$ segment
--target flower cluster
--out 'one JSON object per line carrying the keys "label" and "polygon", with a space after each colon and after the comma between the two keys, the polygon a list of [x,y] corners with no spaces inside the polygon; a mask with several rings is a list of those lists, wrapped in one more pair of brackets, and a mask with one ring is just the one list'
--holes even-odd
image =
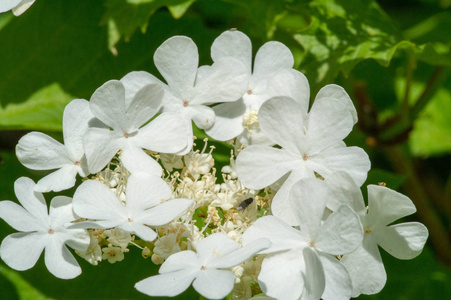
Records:
{"label": "flower cluster", "polygon": [[[150,296],[176,296],[192,285],[205,298],[222,299],[231,293],[233,299],[247,299],[263,295],[278,299],[347,299],[363,294],[376,294],[385,286],[386,276],[378,246],[399,259],[410,259],[420,254],[429,235],[425,226],[417,222],[393,224],[396,220],[416,212],[410,199],[384,186],[369,184],[367,207],[360,191],[370,168],[369,158],[361,148],[348,146],[343,142],[357,122],[357,113],[347,93],[338,85],[328,85],[320,90],[309,110],[309,83],[303,74],[293,69],[294,60],[289,48],[278,42],[268,42],[259,49],[253,62],[251,42],[245,34],[231,29],[220,35],[211,46],[212,66],[199,66],[198,48],[189,37],[175,36],[165,41],[154,53],[154,62],[165,82],[146,72],[131,72],[121,79],[109,81],[96,90],[89,101],[77,99],[68,104],[63,115],[64,145],[43,133],[31,132],[21,138],[16,149],[18,160],[30,169],[54,171],[35,183],[29,178],[18,178],[14,190],[22,206],[10,201],[0,201],[0,217],[21,233],[10,234],[1,244],[0,254],[5,263],[18,271],[32,268],[45,248],[45,266],[57,277],[67,279],[77,277],[82,271],[65,244],[94,266],[105,259],[112,263],[124,260],[130,247],[140,247],[144,259],[161,266],[158,274],[137,282],[134,288]],[[231,148],[230,163],[219,172],[215,167],[214,150],[206,137],[200,150],[193,137],[193,123],[216,141],[228,141]],[[58,196],[51,201],[49,214],[42,193],[66,190],[76,185],[78,174],[82,179],[72,198]]]}

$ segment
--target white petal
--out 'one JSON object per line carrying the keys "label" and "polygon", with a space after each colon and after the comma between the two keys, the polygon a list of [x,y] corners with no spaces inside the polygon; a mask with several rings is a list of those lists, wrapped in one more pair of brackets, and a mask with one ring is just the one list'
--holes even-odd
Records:
{"label": "white petal", "polygon": [[260,126],[264,134],[272,141],[294,154],[298,154],[301,160],[304,153],[299,153],[303,147],[304,139],[303,127],[304,125],[302,107],[292,99],[287,97],[274,97],[265,102],[260,109],[258,113]]}
{"label": "white petal", "polygon": [[347,172],[341,171],[337,171],[326,178],[325,181],[328,185],[332,191],[333,197],[331,197],[327,203],[327,207],[333,211],[337,210],[341,205],[348,205],[358,214],[362,217],[366,216],[367,212],[365,208],[365,204],[360,188],[356,185],[354,181]]}
{"label": "white petal", "polygon": [[196,278],[193,283],[193,286],[196,291],[203,296],[209,299],[222,299],[228,295],[232,291],[234,284],[234,274],[230,271],[226,270],[222,270],[208,269],[201,271],[197,274]]}
{"label": "white petal", "polygon": [[46,241],[43,233],[14,233],[3,239],[0,248],[0,254],[3,261],[12,268],[20,271],[27,270],[34,266],[39,258],[45,246]]}
{"label": "white petal", "polygon": [[363,239],[363,230],[362,225],[358,216],[349,206],[343,205],[336,211],[329,216],[323,224],[315,242],[315,247],[320,251],[334,255],[340,255],[349,253],[355,250],[361,243]]}
{"label": "white petal", "polygon": [[208,266],[209,262],[214,260],[218,257],[227,254],[236,250],[240,247],[239,243],[233,240],[228,237],[223,233],[217,233],[209,235],[207,238],[201,240],[197,245],[196,248],[200,262],[205,266]]}
{"label": "white petal", "polygon": [[201,266],[198,257],[196,253],[190,250],[178,252],[169,256],[165,261],[160,268],[159,273],[162,274],[191,268],[194,269],[199,269]]}
{"label": "white petal", "polygon": [[315,174],[302,165],[298,165],[288,176],[285,181],[275,183],[283,186],[281,186],[272,200],[271,207],[272,213],[276,216],[292,226],[296,226],[300,224],[297,216],[295,215],[290,202],[289,194],[291,190],[293,185],[300,180],[305,178],[316,179]]}
{"label": "white petal", "polygon": [[246,68],[246,72],[250,77],[251,72],[252,60],[252,47],[250,39],[243,33],[239,31],[224,31],[213,43],[211,49],[211,56],[214,62],[226,57],[232,57],[241,61]]}
{"label": "white petal", "polygon": [[26,232],[41,230],[45,229],[34,216],[33,216],[21,206],[11,201],[0,201],[0,218],[2,219],[12,227],[16,230],[21,231],[28,231]]}
{"label": "white petal", "polygon": [[393,256],[399,259],[411,259],[419,255],[422,251],[428,236],[428,230],[423,224],[416,222],[410,222],[408,223],[397,224],[386,228],[381,232],[376,233],[378,237],[377,242],[383,249]]}
{"label": "white petal", "polygon": [[257,82],[263,79],[263,78],[276,71],[284,69],[291,69],[294,63],[294,59],[292,54],[288,47],[283,44],[275,41],[271,41],[264,44],[258,51],[255,58],[252,79],[253,82]]}
{"label": "white petal", "polygon": [[342,300],[340,299],[346,300],[351,298],[352,290],[352,284],[350,276],[345,266],[335,257],[324,254],[320,254],[321,261],[324,269],[326,284],[324,292],[321,297],[322,299],[327,300]]}
{"label": "white petal", "polygon": [[171,89],[175,94],[179,96],[186,90],[193,87],[198,66],[198,49],[194,42],[189,38],[185,36],[175,36],[168,39],[155,51],[154,58],[154,62],[161,75],[163,76]]}
{"label": "white petal", "polygon": [[293,185],[289,194],[289,200],[294,214],[302,230],[311,240],[311,241],[317,237],[320,230],[322,216],[323,216],[327,201],[331,196],[329,188],[322,180],[314,178],[307,178],[299,181]]}
{"label": "white petal", "polygon": [[255,146],[250,146],[242,150],[237,157],[236,164],[236,168],[238,176],[243,185],[249,188],[258,190],[270,185],[289,172],[293,169],[293,164],[296,158],[294,155],[283,149],[278,149],[266,146],[262,146],[254,145]]}
{"label": "white petal", "polygon": [[267,88],[267,92],[270,97],[282,96],[286,96],[291,98],[301,105],[302,109],[303,117],[304,120],[306,118],[309,106],[309,101],[310,91],[308,81],[304,74],[296,70],[292,69],[283,69],[271,75],[268,80]]}
{"label": "white petal", "polygon": [[48,192],[52,191],[57,192],[68,189],[74,186],[76,181],[76,176],[78,172],[79,167],[75,165],[67,165],[56,171],[51,173],[39,180],[35,187],[35,191],[40,192]]}
{"label": "white petal", "polygon": [[212,108],[209,107],[204,105],[191,105],[186,109],[190,112],[187,113],[191,116],[191,118],[195,123],[198,128],[201,129],[205,130],[211,128],[215,122],[215,113]]}
{"label": "white petal", "polygon": [[368,185],[368,215],[366,219],[367,224],[372,225],[388,225],[394,221],[401,218],[412,214],[416,212],[415,204],[406,196],[402,194],[383,186],[373,185]]}
{"label": "white petal", "polygon": [[196,275],[197,270],[190,269],[188,270],[182,270],[174,272],[167,273],[154,276],[142,280],[135,284],[135,288],[142,293],[146,294],[150,296],[162,296],[173,297],[180,294],[186,290],[190,286]]}
{"label": "white petal", "polygon": [[88,128],[89,122],[95,116],[91,113],[89,102],[83,99],[75,99],[70,102],[65,108],[63,115],[63,129],[64,143],[68,150],[69,149],[72,154],[74,159],[81,159],[84,153],[83,147],[83,143],[82,139]]}
{"label": "white petal", "polygon": [[143,71],[132,71],[119,80],[124,84],[125,90],[125,107],[129,107],[132,100],[136,93],[143,87],[151,83],[160,84],[164,85],[161,81],[151,74],[147,72]]}
{"label": "white petal", "polygon": [[129,127],[128,121],[125,115],[126,108],[125,107],[125,89],[122,83],[116,80],[110,80],[97,89],[92,96],[90,100],[90,108],[95,117],[107,125],[115,130],[124,132],[125,133],[128,131]]}
{"label": "white petal", "polygon": [[315,99],[315,100],[321,98],[334,98],[340,100],[340,102],[344,103],[350,112],[353,118],[353,123],[356,124],[358,120],[357,113],[357,112],[353,103],[349,96],[343,88],[337,85],[333,84],[329,84],[329,85],[324,86],[318,93]]}
{"label": "white petal", "polygon": [[305,274],[304,281],[305,279],[304,289],[301,300],[315,300],[320,299],[325,289],[327,282],[326,283],[327,274],[324,269],[322,261],[316,251],[315,251],[309,247],[303,248],[303,252],[305,263]]}
{"label": "white petal", "polygon": [[[156,239],[157,235],[155,231],[148,227],[147,226],[135,223],[133,223],[126,227],[124,226],[118,226],[125,231],[132,233],[134,233],[142,239],[142,240],[150,242]],[[127,225],[129,224],[124,224]]]}
{"label": "white petal", "polygon": [[201,80],[196,82],[193,98],[190,103],[198,105],[201,104],[208,104],[222,102],[228,102],[237,101],[247,89],[247,74],[244,65],[238,60],[230,57],[218,60],[208,69],[208,73],[203,75]]}
{"label": "white petal", "polygon": [[12,8],[12,11],[15,16],[19,16],[25,12],[35,1],[36,0],[28,0],[25,2],[23,2],[16,6],[17,7]]}
{"label": "white petal", "polygon": [[269,239],[262,238],[253,241],[242,247],[228,254],[219,257],[213,261],[208,265],[209,267],[218,268],[224,269],[233,267],[239,265],[259,252],[269,248],[272,244]]}
{"label": "white petal", "polygon": [[318,98],[313,104],[308,117],[308,128],[306,136],[308,143],[309,153],[313,155],[336,144],[344,139],[351,132],[353,125],[353,121],[352,116],[345,105],[338,100],[331,98]]}
{"label": "white petal", "polygon": [[164,91],[163,86],[159,84],[148,84],[142,88],[136,93],[127,109],[125,116],[126,116],[130,129],[133,130],[137,129],[151,119],[160,109],[162,102]]}
{"label": "white petal", "polygon": [[65,196],[57,196],[52,199],[50,205],[50,209],[49,214],[51,222],[52,227],[60,227],[67,223],[71,222],[77,219],[77,218],[72,209],[72,198]]}
{"label": "white petal", "polygon": [[[143,148],[157,152],[168,153],[176,153],[185,147],[187,143],[186,140],[186,126],[184,120],[176,113],[166,112],[168,113],[163,113],[154,119],[147,125],[140,129],[136,138],[136,144]],[[192,133],[190,138],[192,141]]]}
{"label": "white petal", "polygon": [[57,239],[51,237],[45,248],[45,263],[49,271],[55,276],[62,279],[71,279],[76,277],[81,274],[81,269],[78,264],[74,257],[63,243]]}
{"label": "white petal", "polygon": [[31,169],[40,170],[49,170],[59,168],[67,164],[72,164],[74,161],[70,153],[66,147],[52,138],[40,132],[31,132],[21,138],[16,147],[16,154],[20,162],[25,166]]}
{"label": "white petal", "polygon": [[293,228],[278,218],[273,216],[265,216],[258,219],[248,228],[247,228],[242,237],[242,242],[244,246],[248,245],[259,239],[266,238],[273,242],[271,247],[262,251],[262,253],[269,253],[305,247],[307,242],[301,232]]}
{"label": "white petal", "polygon": [[77,189],[74,195],[73,202],[73,211],[79,216],[85,218],[97,220],[105,220],[122,222],[122,221],[126,220],[126,210],[114,193],[104,184],[95,180],[89,180],[82,183]]}
{"label": "white petal", "polygon": [[143,173],[137,173],[131,175],[128,179],[127,183],[126,194],[127,207],[130,211],[139,212],[145,209],[155,206],[172,197],[172,191],[168,185],[161,177]]}
{"label": "white petal", "polygon": [[121,161],[124,167],[131,173],[137,173],[142,172],[150,174],[157,176],[161,176],[162,172],[162,169],[159,163],[146,153],[139,147],[134,146],[130,144],[126,145],[123,145],[122,152],[120,156]]}
{"label": "white petal", "polygon": [[119,146],[115,136],[113,132],[108,129],[96,128],[90,128],[84,136],[83,140],[85,152],[89,170],[90,173],[94,174],[98,172],[104,168],[111,160],[118,151],[119,150]]}
{"label": "white petal", "polygon": [[263,261],[260,273],[258,279],[259,284],[263,292],[267,295],[278,299],[295,300],[299,299],[304,289],[304,280],[301,272],[304,268],[304,258],[302,254],[302,250],[297,249],[286,252],[276,253],[268,255]]}
{"label": "white petal", "polygon": [[11,0],[9,1],[4,1],[0,2],[0,13],[2,13],[10,10],[19,5],[22,1],[23,0]]}
{"label": "white petal", "polygon": [[314,171],[318,173],[325,178],[329,177],[333,172],[340,171],[345,171],[350,175],[358,186],[361,186],[365,181],[371,164],[368,156],[363,149],[356,147],[333,147],[318,154],[311,158],[313,165],[312,167]]}
{"label": "white petal", "polygon": [[347,255],[344,255],[341,261],[347,269],[351,278],[353,287],[353,292],[352,296],[356,297],[361,294],[375,294],[381,291],[386,282],[387,278],[383,263],[376,243],[371,238],[365,237],[362,246],[352,253]]}
{"label": "white petal", "polygon": [[147,210],[141,213],[136,219],[136,221],[146,225],[155,226],[159,226],[167,224],[178,217],[181,214],[190,207],[194,200],[188,199],[173,199],[162,203]]}
{"label": "white petal", "polygon": [[48,216],[47,205],[45,200],[41,193],[34,191],[35,183],[29,178],[25,177],[21,177],[15,181],[14,186],[15,193],[19,201],[26,210],[42,224],[47,224],[48,220]]}
{"label": "white petal", "polygon": [[228,103],[224,103],[213,107],[215,114],[215,121],[212,127],[204,131],[215,140],[226,141],[234,138],[243,132],[243,116],[246,111],[246,107],[244,103],[242,98],[239,100],[234,102]]}

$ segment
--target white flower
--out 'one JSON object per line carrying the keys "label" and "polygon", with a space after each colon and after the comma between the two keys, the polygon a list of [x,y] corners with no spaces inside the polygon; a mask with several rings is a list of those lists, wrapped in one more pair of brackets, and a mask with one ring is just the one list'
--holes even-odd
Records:
{"label": "white flower", "polygon": [[[260,125],[263,133],[275,143],[281,146],[281,149],[257,145],[250,146],[241,151],[237,158],[236,165],[238,177],[246,187],[257,190],[269,186],[284,176],[288,177],[273,199],[271,208],[274,215],[293,225],[297,225],[288,201],[287,195],[292,185],[303,178],[316,178],[316,173],[326,178],[334,172],[342,170],[348,172],[356,183],[360,186],[365,181],[370,165],[369,156],[359,147],[346,147],[342,141],[350,132],[356,120],[349,105],[350,98],[339,96],[335,98],[324,96],[334,93],[326,93],[322,90],[318,95],[308,115],[301,105],[287,97],[275,97],[265,102],[259,110]],[[326,86],[325,91],[338,90],[338,86]]]}
{"label": "white flower", "polygon": [[246,90],[239,101],[217,105],[213,109],[216,115],[215,125],[206,129],[206,133],[215,139],[223,141],[235,138],[242,144],[246,145],[255,144],[273,144],[260,130],[257,111],[264,102],[274,96],[289,96],[294,98],[308,107],[309,95],[309,86],[307,80],[303,74],[292,69],[295,60],[288,47],[279,42],[274,41],[266,42],[258,51],[252,68],[252,47],[250,39],[243,33],[239,31],[225,31],[214,42],[211,49],[211,55],[214,62],[218,61],[227,57],[232,57],[241,61],[246,68],[246,76],[243,80],[246,84]]}
{"label": "white flower", "polygon": [[150,123],[146,124],[159,110],[164,92],[162,86],[155,84],[146,85],[136,93],[132,99],[125,99],[126,92],[123,84],[115,79],[107,82],[95,91],[90,100],[90,109],[96,117],[111,128],[90,128],[84,137],[83,142],[89,169],[91,173],[96,173],[106,166],[117,152],[122,148],[121,161],[130,172],[147,172],[160,176],[162,172],[161,166],[141,149],[146,149],[159,152],[174,153],[185,147],[184,123],[171,113],[164,113],[153,119]]}
{"label": "white flower", "polygon": [[89,234],[84,229],[68,229],[64,227],[65,223],[73,221],[78,218],[72,212],[71,198],[59,195],[51,200],[49,214],[47,210],[47,205],[42,194],[34,191],[35,184],[30,178],[22,177],[15,182],[15,193],[22,207],[11,201],[0,201],[0,217],[15,229],[23,232],[10,234],[3,240],[0,249],[1,258],[9,266],[17,270],[27,270],[33,268],[45,248],[45,263],[48,269],[54,276],[64,279],[71,279],[81,274],[81,269],[73,256],[67,248],[65,244],[79,251],[85,251],[90,243]]}
{"label": "white flower", "polygon": [[175,233],[169,233],[169,234],[161,237],[155,242],[155,246],[153,250],[154,253],[160,256],[164,260],[168,258],[169,256],[173,254],[181,251],[180,247],[177,242],[177,237]]}
{"label": "white flower", "polygon": [[11,10],[15,16],[18,16],[25,12],[35,1],[36,0],[4,0],[0,1],[0,13],[2,13]]}
{"label": "white flower", "polygon": [[322,222],[322,218],[325,210],[327,201],[333,197],[326,183],[318,179],[312,179],[306,178],[293,185],[289,195],[289,200],[294,215],[302,230],[295,229],[277,217],[271,216],[265,216],[259,219],[243,233],[243,246],[260,238],[267,238],[272,242],[272,246],[261,253],[270,253],[263,261],[262,268],[258,279],[263,291],[266,295],[280,299],[298,299],[303,295],[303,299],[350,299],[352,288],[351,281],[345,267],[334,256],[350,253],[359,246],[363,238],[362,226],[356,213],[347,205],[342,206]]}
{"label": "white flower", "polygon": [[158,226],[166,224],[178,217],[183,212],[192,204],[193,200],[185,199],[176,199],[164,201],[171,198],[172,193],[169,187],[161,178],[143,173],[137,173],[130,176],[128,180],[126,191],[126,204],[125,206],[107,186],[100,182],[95,180],[89,180],[84,182],[76,191],[74,195],[74,211],[80,216],[94,221],[74,223],[71,227],[97,228],[110,228],[117,227],[122,230],[130,233],[134,233],[144,240],[149,241],[153,241],[158,235],[146,225],[153,226]]}
{"label": "white flower", "polygon": [[36,170],[43,170],[60,169],[40,179],[35,187],[37,192],[61,191],[75,186],[75,179],[77,172],[80,176],[85,177],[89,174],[83,149],[82,138],[88,128],[89,122],[94,123],[95,119],[90,110],[88,100],[77,99],[70,102],[65,108],[63,118],[63,127],[64,145],[45,134],[38,132],[31,132],[21,138],[16,148],[16,154],[20,162],[28,168]]}
{"label": "white flower", "polygon": [[171,255],[163,264],[160,268],[159,275],[153,276],[139,282],[134,286],[137,290],[150,296],[175,296],[186,290],[192,283],[195,290],[205,297],[211,299],[221,299],[228,295],[232,290],[234,285],[234,276],[233,272],[227,269],[240,264],[258,252],[270,246],[270,242],[266,239],[261,239],[254,242],[245,247],[240,248],[239,243],[233,241],[221,233],[215,233],[200,241],[197,245],[197,253],[189,250],[184,251]]}
{"label": "white flower", "polygon": [[355,252],[343,256],[342,261],[348,270],[352,280],[353,286],[353,292],[352,296],[356,297],[361,294],[374,294],[380,292],[384,286],[387,278],[383,263],[378,249],[378,245],[393,256],[399,259],[411,259],[419,255],[422,251],[428,236],[428,230],[423,224],[416,222],[412,222],[389,225],[399,219],[412,214],[416,212],[416,208],[409,198],[397,192],[383,186],[368,185],[368,212],[365,208],[365,204],[362,197],[360,203],[354,200],[354,209],[359,214],[364,230],[364,239],[362,244]]}
{"label": "white flower", "polygon": [[[154,61],[157,68],[167,83],[163,106],[163,111],[176,111],[186,124],[185,139],[189,145],[179,154],[186,154],[192,149],[193,138],[192,120],[201,129],[208,129],[215,123],[215,112],[206,104],[237,101],[245,91],[246,85],[244,65],[239,61],[231,57],[225,57],[216,61],[212,66],[198,68],[199,60],[197,45],[187,36],[174,36],[165,41],[156,51],[154,55]],[[162,82],[147,72],[131,72],[120,80],[125,84],[131,95],[142,86],[149,83],[160,83]]]}

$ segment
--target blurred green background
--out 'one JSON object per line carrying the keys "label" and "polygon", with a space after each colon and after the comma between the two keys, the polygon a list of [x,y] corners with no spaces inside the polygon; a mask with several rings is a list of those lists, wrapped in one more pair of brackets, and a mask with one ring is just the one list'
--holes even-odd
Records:
{"label": "blurred green background", "polygon": [[[37,0],[35,4],[19,18],[8,12],[0,15],[0,199],[16,200],[12,183],[23,175],[39,180],[46,173],[28,170],[20,165],[14,154],[14,148],[19,138],[29,131],[42,131],[61,140],[61,122],[64,106],[71,100],[77,98],[89,99],[95,89],[110,79],[119,79],[130,71],[143,70],[158,74],[153,64],[153,53],[162,42],[173,35],[188,35],[198,44],[201,64],[211,64],[210,47],[214,39],[225,30],[236,27],[252,39],[254,54],[262,44],[269,40],[281,41],[291,49],[295,58],[295,68],[306,74],[311,86],[311,100],[324,84],[337,83],[346,88],[358,110],[360,121],[345,142],[364,148],[370,156],[372,167],[365,185],[382,183],[411,197],[419,212],[407,219],[420,221],[428,227],[430,235],[426,248],[420,256],[410,261],[397,260],[382,252],[388,276],[388,283],[380,294],[359,299],[451,299],[451,75],[451,0],[380,1],[366,0],[187,0],[101,0],[53,1]],[[104,262],[95,267],[78,258],[84,274],[73,280],[66,281],[55,278],[46,270],[42,257],[35,268],[24,272],[13,271],[0,260],[0,299],[124,299],[147,298],[133,288],[134,283],[157,272],[149,260],[144,260],[137,249],[132,249],[124,261],[113,264]],[[0,239],[15,231],[0,219]],[[218,152],[218,163],[224,164],[229,151],[224,148]],[[180,299],[199,299],[191,287]],[[55,194],[49,194],[45,196],[49,202]]]}

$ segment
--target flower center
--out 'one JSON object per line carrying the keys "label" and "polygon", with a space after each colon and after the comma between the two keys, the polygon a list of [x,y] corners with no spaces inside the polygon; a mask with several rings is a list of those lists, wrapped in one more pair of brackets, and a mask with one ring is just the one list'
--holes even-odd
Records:
{"label": "flower center", "polygon": [[129,218],[128,217],[127,222],[131,223],[129,222],[132,222],[132,220],[133,219]]}
{"label": "flower center", "polygon": [[313,241],[312,241],[308,243],[308,246],[312,248],[314,248],[314,244],[315,245]]}
{"label": "flower center", "polygon": [[200,266],[202,267],[199,269],[204,270],[207,268],[205,266]]}
{"label": "flower center", "polygon": [[78,165],[81,163],[79,161],[74,161],[76,162],[73,164]]}
{"label": "flower center", "polygon": [[308,158],[308,155],[304,154],[303,155],[302,157],[305,162]]}
{"label": "flower center", "polygon": [[371,229],[369,227],[365,227],[364,232],[366,234],[367,234],[371,233]]}
{"label": "flower center", "polygon": [[187,100],[183,100],[183,106],[186,107],[189,105],[189,101]]}
{"label": "flower center", "polygon": [[48,234],[54,234],[54,231],[51,227],[48,231]]}
{"label": "flower center", "polygon": [[249,94],[252,94],[252,90],[248,90],[247,93],[247,94],[251,95]]}

